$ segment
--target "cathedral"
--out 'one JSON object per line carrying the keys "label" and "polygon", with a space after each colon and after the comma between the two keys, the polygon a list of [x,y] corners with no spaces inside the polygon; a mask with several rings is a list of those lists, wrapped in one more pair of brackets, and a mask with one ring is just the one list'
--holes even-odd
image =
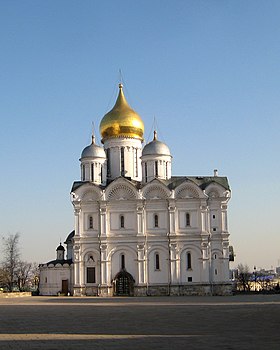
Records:
{"label": "cathedral", "polygon": [[65,243],[66,251],[62,243],[58,246],[56,259],[44,264],[40,264],[40,295],[109,296],[197,295],[227,295],[232,293],[232,285],[229,275],[229,263],[232,259],[227,220],[227,208],[231,193],[227,178],[219,176],[216,169],[212,176],[172,176],[172,156],[168,145],[160,141],[155,130],[152,141],[144,145],[144,125],[140,116],[129,106],[124,95],[122,84],[119,84],[119,92],[115,105],[103,118],[100,123],[100,130],[102,146],[97,145],[93,134],[91,144],[83,149],[80,160],[81,179],[73,183],[71,194],[75,220],[74,230],[67,237]]}

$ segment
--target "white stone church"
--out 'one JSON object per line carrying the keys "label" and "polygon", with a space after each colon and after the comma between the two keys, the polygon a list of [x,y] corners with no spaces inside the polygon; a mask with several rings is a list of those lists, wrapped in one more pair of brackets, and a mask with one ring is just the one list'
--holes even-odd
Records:
{"label": "white stone church", "polygon": [[70,294],[76,296],[135,296],[158,295],[225,295],[231,293],[232,285],[229,276],[229,262],[232,258],[229,247],[229,236],[227,220],[227,208],[231,193],[227,178],[218,176],[217,171],[211,176],[172,176],[172,157],[168,145],[158,140],[156,131],[153,140],[143,147],[144,125],[142,119],[128,104],[124,96],[122,84],[120,84],[118,98],[113,108],[101,119],[100,130],[103,146],[98,146],[93,135],[92,143],[83,150],[80,158],[81,172],[81,180],[73,183],[71,195],[75,218],[75,228],[68,236],[65,242],[66,249],[60,244],[57,250],[57,259],[40,265],[40,283],[39,290],[41,295]]}

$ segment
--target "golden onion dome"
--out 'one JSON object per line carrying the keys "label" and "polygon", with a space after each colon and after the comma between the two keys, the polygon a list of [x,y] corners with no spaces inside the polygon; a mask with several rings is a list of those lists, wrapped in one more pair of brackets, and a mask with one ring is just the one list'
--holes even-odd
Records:
{"label": "golden onion dome", "polygon": [[125,98],[122,88],[123,88],[122,84],[119,84],[119,94],[115,104],[113,108],[105,115],[101,121],[100,126],[100,133],[102,137],[102,143],[109,138],[122,137],[126,137],[139,139],[143,142],[144,128],[144,124],[141,118],[128,104]]}

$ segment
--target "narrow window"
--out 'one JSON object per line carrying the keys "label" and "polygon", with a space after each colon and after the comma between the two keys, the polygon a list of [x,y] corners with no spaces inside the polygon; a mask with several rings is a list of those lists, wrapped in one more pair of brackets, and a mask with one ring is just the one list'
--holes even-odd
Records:
{"label": "narrow window", "polygon": [[215,269],[215,275],[217,275],[218,271],[217,273],[217,269]]}
{"label": "narrow window", "polygon": [[100,170],[100,182],[103,182],[103,165],[101,165]]}
{"label": "narrow window", "polygon": [[155,228],[159,227],[159,223],[158,216],[156,213],[154,216],[154,227],[157,227]]}
{"label": "narrow window", "polygon": [[82,181],[85,181],[85,165],[82,165]]}
{"label": "narrow window", "polygon": [[123,228],[124,228],[124,217],[122,214],[120,217],[120,227]]}
{"label": "narrow window", "polygon": [[93,229],[93,217],[91,216],[89,216],[88,223],[88,227],[89,229]]}
{"label": "narrow window", "polygon": [[124,147],[121,147],[121,176],[124,176],[125,175],[124,162]]}
{"label": "narrow window", "polygon": [[215,215],[212,216],[214,220],[216,217]]}
{"label": "narrow window", "polygon": [[168,179],[168,163],[167,161],[165,165],[166,169],[166,179]]}
{"label": "narrow window", "polygon": [[95,271],[95,267],[88,267],[87,270],[87,283],[96,283]]}
{"label": "narrow window", "polygon": [[45,277],[45,283],[47,283],[47,277]]}
{"label": "narrow window", "polygon": [[155,177],[158,177],[158,161],[155,161]]}
{"label": "narrow window", "polygon": [[216,231],[216,228],[213,228],[213,231]]}
{"label": "narrow window", "polygon": [[186,213],[186,226],[190,226],[190,213]]}
{"label": "narrow window", "polygon": [[147,163],[145,163],[144,166],[144,172],[145,178],[145,182],[147,182]]}
{"label": "narrow window", "polygon": [[160,264],[159,255],[157,252],[155,255],[155,270],[160,270]]}
{"label": "narrow window", "polygon": [[135,149],[135,176],[138,177],[138,149]]}
{"label": "narrow window", "polygon": [[108,149],[106,150],[107,158],[107,177],[111,178],[110,177],[111,175],[110,172],[110,149]]}
{"label": "narrow window", "polygon": [[191,254],[189,251],[187,254],[187,270],[192,269],[192,263]]}
{"label": "narrow window", "polygon": [[124,269],[125,267],[125,255],[123,254],[121,254],[121,269]]}
{"label": "narrow window", "polygon": [[188,277],[188,282],[192,282],[192,277]]}
{"label": "narrow window", "polygon": [[91,181],[94,181],[94,163],[92,163],[91,166]]}

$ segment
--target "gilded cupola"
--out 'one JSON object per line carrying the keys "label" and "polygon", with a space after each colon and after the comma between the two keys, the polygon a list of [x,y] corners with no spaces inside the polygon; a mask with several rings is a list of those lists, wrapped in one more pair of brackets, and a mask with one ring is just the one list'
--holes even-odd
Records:
{"label": "gilded cupola", "polygon": [[100,125],[100,133],[102,137],[102,144],[107,139],[111,138],[124,137],[139,139],[143,142],[144,128],[144,124],[140,116],[131,108],[127,102],[123,92],[123,85],[119,83],[119,92],[118,97],[114,106],[102,119]]}

